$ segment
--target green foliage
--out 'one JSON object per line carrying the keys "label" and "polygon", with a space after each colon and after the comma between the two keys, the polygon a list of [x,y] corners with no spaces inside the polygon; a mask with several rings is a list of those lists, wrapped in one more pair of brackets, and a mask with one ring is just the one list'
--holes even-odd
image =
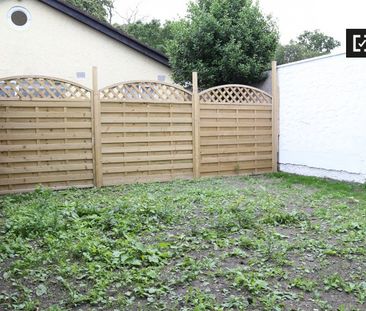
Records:
{"label": "green foliage", "polygon": [[207,87],[230,83],[241,83],[246,84],[256,82],[263,78],[263,72],[268,68],[275,51],[278,40],[277,28],[271,18],[262,14],[258,6],[250,0],[200,0],[196,3],[192,2],[189,6],[189,14],[187,18],[173,24],[173,39],[168,42],[167,50],[172,67],[174,80],[178,83],[184,84],[191,80],[191,71],[198,71],[200,87]]}
{"label": "green foliage", "polygon": [[309,292],[313,291],[316,286],[317,285],[315,281],[309,280],[305,278],[301,277],[295,277],[290,284],[291,287],[293,287]]}
{"label": "green foliage", "polygon": [[302,213],[296,212],[287,213],[282,211],[275,211],[274,209],[273,213],[268,213],[266,217],[262,220],[263,222],[264,223],[269,224],[286,225],[297,224],[307,219],[306,215]]}
{"label": "green foliage", "polygon": [[0,196],[0,310],[114,310],[288,310],[293,306],[313,303],[312,309],[337,310],[342,302],[335,298],[334,291],[341,292],[349,310],[363,310],[366,297],[365,263],[366,259],[366,191],[363,185],[335,182],[314,178],[277,173],[263,176],[204,179],[196,181],[178,181],[166,183],[138,184],[98,189],[73,189],[58,191],[40,188],[31,193]]}
{"label": "green foliage", "polygon": [[269,286],[268,282],[264,280],[264,276],[261,274],[256,272],[252,272],[241,271],[237,272],[234,280],[234,284],[237,286],[246,288],[251,294],[255,294],[258,295],[263,293],[269,290]]}
{"label": "green foliage", "polygon": [[281,173],[275,173],[270,175],[274,178],[281,179],[281,185],[285,187],[292,187],[295,185],[305,185],[305,186],[317,189],[319,194],[324,195],[329,195],[345,197],[349,196],[351,192],[353,196],[348,198],[355,203],[359,203],[359,200],[366,200],[366,186],[353,183],[348,183],[325,179],[307,176],[302,176],[293,174]]}
{"label": "green foliage", "polygon": [[279,65],[293,62],[322,55],[321,53],[315,51],[309,50],[304,46],[294,41],[291,41],[289,44],[285,45],[281,45],[280,43],[276,51],[276,60],[278,64]]}
{"label": "green foliage", "polygon": [[114,5],[114,1],[112,0],[66,0],[66,1],[93,16],[103,21],[110,21],[111,17],[111,10],[113,9]]}
{"label": "green foliage", "polygon": [[296,40],[291,40],[289,44],[285,45],[279,44],[276,53],[276,59],[279,64],[289,63],[309,58],[323,55],[328,54],[334,49],[339,46],[340,46],[340,42],[331,37],[326,35],[318,30],[312,31],[305,31],[298,36]]}
{"label": "green foliage", "polygon": [[331,37],[326,35],[318,30],[316,30],[312,32],[310,31],[305,31],[301,34],[299,35],[297,39],[298,43],[304,46],[309,50],[316,51],[320,53],[329,53],[335,48],[339,46],[340,46],[340,42]]}
{"label": "green foliage", "polygon": [[139,21],[122,25],[113,25],[118,29],[122,30],[131,36],[140,41],[151,47],[156,49],[164,53],[166,52],[166,48],[167,42],[173,38],[172,29],[174,22],[168,21],[163,24],[158,20],[154,19],[148,22]]}

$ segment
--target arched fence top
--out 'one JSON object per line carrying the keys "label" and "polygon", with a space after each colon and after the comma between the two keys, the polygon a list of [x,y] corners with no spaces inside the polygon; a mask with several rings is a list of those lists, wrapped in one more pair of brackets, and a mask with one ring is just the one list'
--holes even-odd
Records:
{"label": "arched fence top", "polygon": [[[68,80],[45,76],[11,76],[13,77],[0,78],[0,100],[12,99],[25,100],[39,99],[68,100],[90,100],[92,96],[92,90],[84,86]],[[193,94],[180,86],[164,82],[152,81],[130,81],[117,83],[106,87],[99,90],[101,100],[123,100],[161,102],[191,102]],[[244,85],[233,84],[214,87],[203,91],[199,93],[199,99],[202,104],[209,103],[234,104],[272,104],[272,98],[269,94],[257,88]]]}
{"label": "arched fence top", "polygon": [[230,85],[224,85],[211,88],[201,92],[199,95],[200,101],[202,103],[210,103],[243,104],[272,104],[272,96],[265,92],[257,88],[249,86],[243,85],[232,84]]}
{"label": "arched fence top", "polygon": [[91,99],[91,90],[81,85],[74,82],[53,77],[43,76],[14,76],[12,77],[0,78],[0,99],[16,99],[21,100],[44,99],[62,100],[66,99],[73,100],[87,100]]}
{"label": "arched fence top", "polygon": [[146,101],[169,102],[187,102],[192,100],[192,93],[179,86],[167,83],[154,81],[129,81],[115,84],[106,87],[100,90],[100,96],[101,100],[126,100],[141,101],[148,100]]}

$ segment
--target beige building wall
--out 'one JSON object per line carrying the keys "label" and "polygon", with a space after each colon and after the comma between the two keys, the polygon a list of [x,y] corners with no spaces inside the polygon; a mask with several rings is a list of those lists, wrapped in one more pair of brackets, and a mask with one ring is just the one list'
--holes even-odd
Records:
{"label": "beige building wall", "polygon": [[[92,66],[97,66],[99,73],[99,86],[102,87],[122,81],[135,80],[157,80],[159,75],[166,75],[166,82],[172,82],[170,76],[171,72],[169,68],[105,35],[36,0],[0,0],[0,77],[19,75],[47,75],[67,79],[91,87]],[[15,6],[25,7],[31,13],[31,20],[25,29],[16,29],[7,16],[10,9]],[[85,74],[85,78],[77,78],[77,72]]]}

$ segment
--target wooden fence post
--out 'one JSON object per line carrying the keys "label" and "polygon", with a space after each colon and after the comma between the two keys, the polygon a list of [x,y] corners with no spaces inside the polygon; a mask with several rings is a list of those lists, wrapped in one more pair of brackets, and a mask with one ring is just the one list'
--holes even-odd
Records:
{"label": "wooden fence post", "polygon": [[93,94],[92,98],[93,112],[93,125],[94,157],[94,182],[96,187],[100,187],[103,186],[102,158],[101,141],[101,107],[99,91],[98,86],[98,76],[97,67],[93,67],[93,73],[92,77],[93,83]]}
{"label": "wooden fence post", "polygon": [[279,142],[279,92],[278,85],[277,66],[277,62],[272,60],[272,168],[273,172],[278,172],[278,162]]}
{"label": "wooden fence post", "polygon": [[193,115],[193,152],[193,170],[194,178],[200,178],[200,104],[199,100],[198,81],[198,76],[197,72],[192,72],[192,80],[193,92],[192,101],[193,107],[192,105]]}

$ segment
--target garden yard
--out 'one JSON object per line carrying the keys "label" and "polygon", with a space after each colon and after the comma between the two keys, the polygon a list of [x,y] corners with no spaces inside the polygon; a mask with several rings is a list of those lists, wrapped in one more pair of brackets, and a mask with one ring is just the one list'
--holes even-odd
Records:
{"label": "garden yard", "polygon": [[365,186],[283,174],[270,174],[261,176],[220,178],[118,186],[99,189],[76,189],[57,191],[40,188],[31,193],[0,197],[0,310],[248,310],[366,310],[366,190]]}

